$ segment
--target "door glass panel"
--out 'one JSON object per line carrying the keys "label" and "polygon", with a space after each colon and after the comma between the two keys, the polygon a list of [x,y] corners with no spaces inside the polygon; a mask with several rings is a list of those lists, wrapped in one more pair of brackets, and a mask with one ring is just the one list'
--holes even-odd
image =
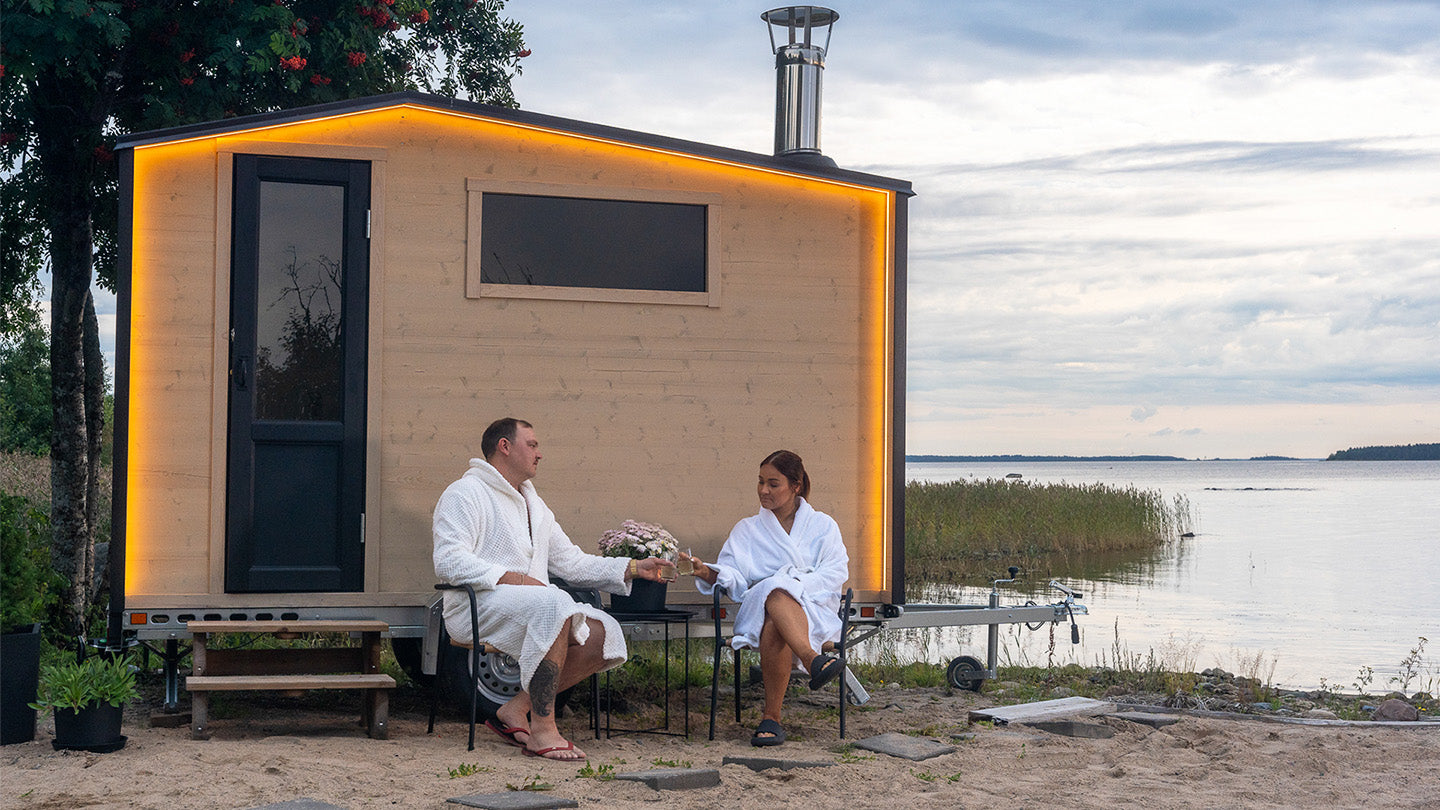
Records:
{"label": "door glass panel", "polygon": [[342,374],[342,271],[344,224],[344,190],[342,186],[260,181],[259,196],[258,293],[257,299],[256,418],[261,420],[334,421],[341,420]]}

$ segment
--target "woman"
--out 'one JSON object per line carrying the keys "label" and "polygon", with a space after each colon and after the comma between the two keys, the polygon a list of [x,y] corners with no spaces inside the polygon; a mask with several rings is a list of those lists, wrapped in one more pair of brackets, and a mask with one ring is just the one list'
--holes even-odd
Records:
{"label": "woman", "polygon": [[825,642],[839,640],[841,624],[838,614],[841,587],[848,578],[848,556],[835,520],[809,506],[810,480],[799,455],[782,449],[768,456],[760,465],[757,492],[761,507],[758,514],[737,522],[715,562],[708,564],[686,554],[693,563],[698,590],[709,595],[717,585],[741,605],[735,615],[732,645],[735,649],[759,648],[765,693],[764,717],[751,741],[754,746],[774,746],[786,741],[780,722],[782,706],[793,664],[798,660],[809,672],[811,690],[821,688],[839,675],[842,668],[836,656],[818,653]]}

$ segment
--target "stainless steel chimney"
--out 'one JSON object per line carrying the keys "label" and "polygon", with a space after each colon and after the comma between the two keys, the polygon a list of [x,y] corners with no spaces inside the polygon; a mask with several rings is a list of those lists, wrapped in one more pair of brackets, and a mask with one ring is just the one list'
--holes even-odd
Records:
{"label": "stainless steel chimney", "polygon": [[[835,165],[820,153],[820,108],[824,61],[833,25],[840,17],[836,11],[821,6],[793,6],[773,9],[762,13],[761,18],[767,23],[777,71],[776,102],[775,155]],[[783,32],[783,37],[777,45],[777,31]]]}

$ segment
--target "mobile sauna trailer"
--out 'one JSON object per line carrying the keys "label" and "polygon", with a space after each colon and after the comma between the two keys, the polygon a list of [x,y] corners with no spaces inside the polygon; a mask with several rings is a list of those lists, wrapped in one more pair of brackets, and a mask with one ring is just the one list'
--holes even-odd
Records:
{"label": "mobile sauna trailer", "polygon": [[761,155],[423,94],[400,93],[128,136],[118,144],[122,182],[115,540],[124,598],[111,619],[143,639],[183,639],[189,620],[380,618],[399,636],[421,635],[432,588],[430,514],[442,489],[464,471],[488,421],[511,414],[535,423],[546,455],[536,482],[568,534],[584,548],[628,517],[663,524],[699,555],[713,557],[736,519],[754,513],[753,470],[766,453],[785,446],[803,454],[815,480],[814,503],[837,519],[850,551],[857,602],[902,602],[904,300],[908,182],[840,169],[824,158]]}

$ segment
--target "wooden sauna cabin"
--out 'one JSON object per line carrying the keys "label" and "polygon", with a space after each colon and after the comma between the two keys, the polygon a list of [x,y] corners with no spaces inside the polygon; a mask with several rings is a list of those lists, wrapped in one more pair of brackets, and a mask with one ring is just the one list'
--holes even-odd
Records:
{"label": "wooden sauna cabin", "polygon": [[[766,453],[786,447],[802,454],[815,482],[812,502],[838,520],[849,548],[857,602],[903,602],[904,307],[908,182],[837,168],[827,162],[771,156],[417,93],[399,93],[126,136],[118,143],[122,187],[113,560],[123,629],[143,639],[184,639],[188,621],[381,620],[393,636],[420,636],[433,592],[430,517],[441,490],[465,470],[489,421],[511,415],[534,422],[546,453],[536,484],[572,540],[593,550],[601,533],[628,518],[661,523],[702,557],[713,558],[734,522],[756,512],[755,469]],[[689,587],[671,586],[671,601],[701,601]]]}

